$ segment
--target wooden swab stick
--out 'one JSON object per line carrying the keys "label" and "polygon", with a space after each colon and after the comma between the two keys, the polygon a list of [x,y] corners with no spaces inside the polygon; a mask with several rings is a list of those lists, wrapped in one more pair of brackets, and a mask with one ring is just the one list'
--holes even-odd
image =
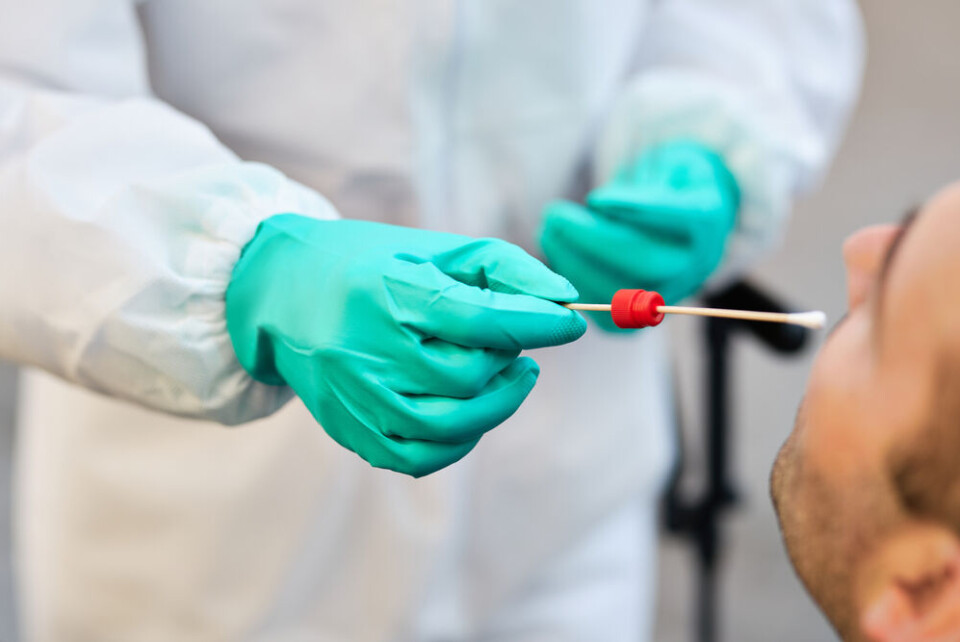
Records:
{"label": "wooden swab stick", "polygon": [[751,311],[704,308],[673,306],[658,306],[657,311],[664,314],[714,317],[745,320],[751,321],[780,323],[803,326],[812,329],[818,329],[823,328],[826,322],[826,316],[824,312],[820,311],[797,313],[771,313]]}
{"label": "wooden swab stick", "polygon": [[[657,306],[656,311],[661,314],[671,314],[693,316],[726,318],[753,321],[782,323],[802,326],[813,329],[819,329],[825,326],[826,320],[826,314],[820,311],[797,313],[770,313],[751,311],[676,306]],[[574,303],[565,305],[568,309],[582,311],[612,311],[612,304],[582,304]]]}

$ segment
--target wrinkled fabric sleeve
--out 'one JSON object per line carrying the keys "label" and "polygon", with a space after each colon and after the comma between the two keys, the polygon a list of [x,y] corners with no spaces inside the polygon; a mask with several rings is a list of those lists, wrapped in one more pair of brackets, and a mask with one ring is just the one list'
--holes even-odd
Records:
{"label": "wrinkled fabric sleeve", "polygon": [[134,4],[112,0],[39,0],[21,3],[5,2],[0,21],[0,358],[46,370],[85,387],[169,413],[235,424],[271,414],[292,396],[287,388],[253,382],[237,361],[226,329],[224,297],[234,264],[262,218],[284,211],[326,218],[337,216],[325,199],[268,166],[242,161],[201,125],[150,95],[141,35]]}
{"label": "wrinkled fabric sleeve", "polygon": [[865,57],[863,28],[858,8],[853,0],[663,0],[656,5],[644,33],[638,68],[619,97],[601,133],[595,160],[598,184],[607,181],[618,168],[652,146],[676,139],[693,139],[719,152],[737,179],[743,196],[737,226],[729,242],[724,262],[710,284],[717,285],[738,274],[778,241],[795,197],[817,185],[835,151],[858,94]]}

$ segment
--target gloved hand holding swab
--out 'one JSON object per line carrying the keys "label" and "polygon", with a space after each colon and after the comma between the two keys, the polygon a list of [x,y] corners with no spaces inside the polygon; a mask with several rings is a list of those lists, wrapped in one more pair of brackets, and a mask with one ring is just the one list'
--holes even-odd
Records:
{"label": "gloved hand holding swab", "polygon": [[667,306],[662,296],[657,292],[641,290],[618,290],[610,304],[591,304],[577,303],[563,304],[570,309],[580,311],[609,311],[615,324],[622,329],[636,329],[656,326],[660,324],[667,314],[726,318],[762,322],[770,322],[797,325],[813,329],[822,329],[826,322],[826,314],[821,311],[797,313],[774,313],[740,310],[731,310],[693,307]]}

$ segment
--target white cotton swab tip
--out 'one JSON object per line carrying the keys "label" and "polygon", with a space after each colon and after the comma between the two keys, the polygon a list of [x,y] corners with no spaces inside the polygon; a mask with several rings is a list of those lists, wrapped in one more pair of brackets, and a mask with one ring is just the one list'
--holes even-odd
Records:
{"label": "white cotton swab tip", "polygon": [[790,323],[812,329],[821,329],[827,324],[827,317],[825,313],[821,311],[813,311],[802,313],[793,313],[788,315]]}

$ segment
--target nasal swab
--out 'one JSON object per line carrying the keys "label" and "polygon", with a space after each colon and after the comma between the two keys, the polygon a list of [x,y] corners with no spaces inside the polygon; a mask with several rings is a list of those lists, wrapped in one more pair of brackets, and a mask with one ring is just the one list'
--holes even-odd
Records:
{"label": "nasal swab", "polygon": [[655,292],[640,290],[620,290],[615,295],[611,304],[586,304],[578,303],[564,304],[567,308],[580,311],[605,311],[610,312],[617,326],[623,328],[641,328],[659,325],[667,314],[723,318],[762,322],[770,322],[797,325],[813,329],[823,328],[826,323],[826,314],[820,311],[797,313],[774,313],[751,311],[677,306],[666,306],[661,295]]}
{"label": "nasal swab", "polygon": [[658,311],[668,314],[735,319],[751,321],[780,323],[797,325],[813,329],[822,329],[826,322],[826,316],[824,312],[820,311],[797,313],[770,313],[750,311],[672,306],[659,306]]}

